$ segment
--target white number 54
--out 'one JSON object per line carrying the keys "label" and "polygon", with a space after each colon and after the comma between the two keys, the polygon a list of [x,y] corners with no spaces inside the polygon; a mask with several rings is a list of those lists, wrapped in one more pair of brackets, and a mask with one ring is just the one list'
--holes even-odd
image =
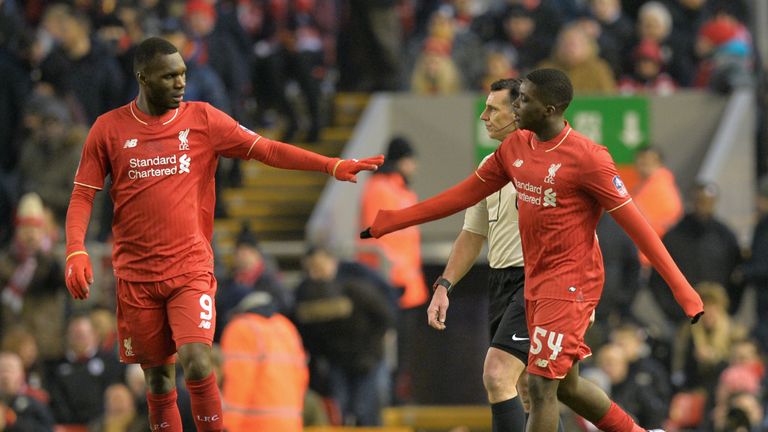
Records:
{"label": "white number 54", "polygon": [[532,335],[531,340],[530,353],[535,355],[540,353],[543,347],[541,341],[545,338],[547,341],[547,346],[551,352],[549,359],[554,361],[562,350],[563,334],[549,331],[541,327],[536,326]]}

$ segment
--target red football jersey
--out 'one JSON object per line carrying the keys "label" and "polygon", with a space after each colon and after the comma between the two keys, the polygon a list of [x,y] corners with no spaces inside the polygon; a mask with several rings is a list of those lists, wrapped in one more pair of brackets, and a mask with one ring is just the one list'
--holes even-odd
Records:
{"label": "red football jersey", "polygon": [[130,281],[156,281],[168,279],[183,273],[213,270],[213,256],[211,244],[215,196],[214,177],[219,155],[246,159],[261,137],[239,125],[234,119],[206,103],[185,102],[177,109],[156,117],[141,112],[134,102],[99,116],[89,132],[75,178],[75,184],[101,190],[106,176],[111,174],[110,194],[114,203],[114,217],[112,227],[114,241],[113,262],[115,273],[119,278]]}
{"label": "red football jersey", "polygon": [[603,210],[611,211],[628,203],[631,199],[618,174],[613,161],[606,148],[597,144],[574,130],[567,124],[559,135],[547,142],[539,142],[531,131],[520,131],[510,134],[495,153],[477,172],[480,178],[495,181],[501,177],[513,181],[518,193],[519,226],[525,261],[525,298],[531,300],[542,299],[599,300],[604,282],[603,262],[595,231]]}

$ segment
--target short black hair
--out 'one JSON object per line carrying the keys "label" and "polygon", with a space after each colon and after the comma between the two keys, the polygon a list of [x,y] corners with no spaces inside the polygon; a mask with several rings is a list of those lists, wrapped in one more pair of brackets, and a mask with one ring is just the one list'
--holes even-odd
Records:
{"label": "short black hair", "polygon": [[520,91],[520,87],[522,80],[518,78],[507,78],[494,81],[490,86],[491,91],[509,90],[509,103],[511,104],[519,97]]}
{"label": "short black hair", "polygon": [[134,73],[136,73],[142,70],[158,55],[170,55],[178,52],[178,49],[171,43],[165,39],[157,37],[150,37],[139,44],[135,52],[133,65]]}
{"label": "short black hair", "polygon": [[535,70],[527,74],[526,79],[536,85],[536,94],[538,99],[546,105],[553,105],[561,111],[565,111],[573,99],[573,87],[571,82],[567,75],[561,70],[550,68],[544,68]]}

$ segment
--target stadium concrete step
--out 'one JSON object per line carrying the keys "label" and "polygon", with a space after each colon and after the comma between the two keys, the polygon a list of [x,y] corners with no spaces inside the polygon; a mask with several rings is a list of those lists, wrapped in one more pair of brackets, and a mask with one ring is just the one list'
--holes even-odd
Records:
{"label": "stadium concrete step", "polygon": [[354,126],[358,120],[360,115],[367,105],[369,100],[369,94],[365,93],[338,93],[334,99],[333,110],[334,108],[334,124],[340,126]]}
{"label": "stadium concrete step", "polygon": [[[295,276],[300,268],[300,258],[304,251],[304,228],[323,189],[330,176],[322,173],[279,169],[267,166],[257,161],[241,162],[242,183],[240,187],[224,189],[219,196],[227,216],[215,220],[215,240],[218,256],[225,264],[231,263],[236,237],[245,222],[259,239],[270,247],[262,246],[265,251],[276,258],[282,271]],[[354,127],[369,101],[368,94],[340,93],[334,96],[332,123],[321,130],[319,143],[291,142],[297,146],[330,157],[338,157],[354,131]],[[258,130],[260,134],[273,139],[279,137],[279,130]],[[276,248],[276,244],[291,244],[287,251]]]}

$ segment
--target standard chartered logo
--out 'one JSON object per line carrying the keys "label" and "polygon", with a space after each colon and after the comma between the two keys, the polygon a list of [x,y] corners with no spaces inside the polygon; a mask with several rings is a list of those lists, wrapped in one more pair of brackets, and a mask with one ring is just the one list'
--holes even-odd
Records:
{"label": "standard chartered logo", "polygon": [[129,167],[128,173],[128,177],[133,180],[145,178],[170,176],[185,173],[190,173],[191,159],[187,154],[182,154],[179,158],[177,155],[165,156],[166,157],[157,156],[150,158],[131,158],[128,163]]}
{"label": "standard chartered logo", "polygon": [[190,173],[190,169],[191,159],[187,154],[183,154],[179,159],[179,172]]}
{"label": "standard chartered logo", "polygon": [[556,207],[556,198],[557,194],[556,193],[552,188],[547,188],[544,192],[543,206],[545,207],[549,206],[554,207]]}

